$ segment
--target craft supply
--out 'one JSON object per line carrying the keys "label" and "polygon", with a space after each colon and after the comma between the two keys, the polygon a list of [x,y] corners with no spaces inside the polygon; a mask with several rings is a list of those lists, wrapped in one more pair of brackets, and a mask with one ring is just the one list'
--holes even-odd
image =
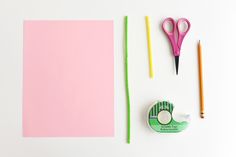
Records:
{"label": "craft supply", "polygon": [[153,130],[156,132],[163,133],[176,133],[180,132],[186,128],[188,126],[190,119],[189,115],[180,114],[174,115],[173,114],[174,105],[171,103],[167,101],[156,101],[151,107],[149,111],[148,112],[148,124],[151,128]]}
{"label": "craft supply", "polygon": [[146,21],[146,25],[147,37],[148,50],[149,60],[149,72],[150,78],[153,78],[154,77],[153,62],[152,46],[151,38],[151,34],[150,21],[148,16],[145,17]]}
{"label": "craft supply", "polygon": [[110,137],[114,136],[114,56],[113,21],[106,20],[56,21],[24,21],[24,28],[23,87],[23,136],[32,137]]}
{"label": "craft supply", "polygon": [[130,102],[129,85],[129,69],[128,64],[129,66],[128,61],[128,16],[125,16],[125,81],[126,91],[127,107],[127,143],[130,143],[130,131],[131,127],[130,116]]}
{"label": "craft supply", "polygon": [[[175,61],[176,73],[178,76],[179,59],[181,48],[182,43],[184,38],[189,30],[191,25],[190,26],[190,22],[186,19],[184,18],[180,18],[176,23],[173,18],[167,18],[163,21],[162,26],[163,30],[167,36],[171,44],[174,57],[175,57]],[[184,31],[180,28],[182,24],[186,24],[187,28]],[[172,30],[168,30],[167,27],[168,23],[172,28]],[[177,36],[177,40],[176,38]]]}
{"label": "craft supply", "polygon": [[199,39],[198,46],[198,63],[199,69],[198,67],[199,71],[199,87],[200,103],[200,117],[203,118],[204,118],[204,99],[203,84],[203,74],[202,59],[202,49],[201,44]]}

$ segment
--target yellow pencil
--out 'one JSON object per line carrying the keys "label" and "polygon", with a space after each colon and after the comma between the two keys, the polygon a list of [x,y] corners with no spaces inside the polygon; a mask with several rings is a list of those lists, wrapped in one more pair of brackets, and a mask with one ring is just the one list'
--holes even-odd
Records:
{"label": "yellow pencil", "polygon": [[152,49],[151,37],[150,26],[150,21],[148,16],[144,17],[146,18],[146,22],[147,36],[148,49],[149,57],[149,70],[150,78],[154,78],[153,64]]}
{"label": "yellow pencil", "polygon": [[203,85],[203,72],[202,68],[203,70],[202,63],[202,49],[200,41],[198,43],[198,57],[199,73],[199,84],[200,100],[200,117],[203,118],[204,118],[204,113],[205,115],[204,110],[204,100]]}

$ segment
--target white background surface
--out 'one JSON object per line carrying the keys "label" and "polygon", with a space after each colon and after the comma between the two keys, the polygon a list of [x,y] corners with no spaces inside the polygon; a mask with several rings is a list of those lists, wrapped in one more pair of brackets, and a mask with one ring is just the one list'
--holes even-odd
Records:
{"label": "white background surface", "polygon": [[[103,157],[114,156],[134,156],[187,157],[212,156],[217,157],[224,156],[231,157],[236,156],[236,137],[235,112],[236,108],[235,101],[235,75],[236,59],[235,50],[236,22],[235,18],[236,12],[236,3],[232,0],[200,0],[196,1],[184,0],[104,0],[0,0],[0,131],[0,157],[88,157],[99,156]],[[27,19],[48,19],[67,20],[90,19],[113,19],[115,28],[115,51],[115,136],[111,138],[22,138],[22,85],[23,21]],[[146,116],[148,107],[154,100],[170,99],[175,105],[177,111],[191,114],[191,123],[188,129],[179,134],[165,135],[156,134],[149,130],[146,123]],[[174,62],[168,42],[160,27],[162,20],[169,16],[176,18],[185,17],[189,19],[192,26],[182,45],[182,54],[180,58],[179,77],[174,75]],[[132,119],[131,144],[126,144],[126,105],[124,88],[123,19],[123,15],[129,15],[130,31],[129,47],[131,104]],[[200,38],[203,48],[206,119],[199,119],[199,105],[197,59],[196,43]],[[148,76],[148,63],[145,22],[144,15],[149,15],[151,21],[155,76],[155,80],[150,80]]]}

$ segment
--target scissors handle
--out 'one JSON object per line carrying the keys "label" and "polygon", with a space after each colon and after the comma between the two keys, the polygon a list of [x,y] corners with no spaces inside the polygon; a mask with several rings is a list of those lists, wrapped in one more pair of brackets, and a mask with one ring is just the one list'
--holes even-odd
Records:
{"label": "scissors handle", "polygon": [[[167,36],[171,44],[172,49],[174,56],[179,56],[179,52],[175,37],[176,25],[175,21],[173,20],[175,19],[168,17],[170,18],[167,18],[163,21],[162,26],[162,28],[164,32]],[[167,25],[168,23],[171,27],[172,25],[172,30],[168,31],[166,27],[167,27]]]}
{"label": "scissors handle", "polygon": [[[177,27],[176,25],[177,29],[178,35],[178,40],[177,43],[180,50],[181,48],[181,46],[184,38],[188,32],[191,26],[190,22],[185,18],[180,18],[177,23]],[[180,26],[182,23],[186,23],[187,24],[187,28],[183,31],[180,30]]]}
{"label": "scissors handle", "polygon": [[[180,18],[176,24],[174,19],[169,17],[164,20],[162,24],[162,28],[165,33],[167,36],[171,44],[174,56],[178,56],[180,55],[180,51],[183,40],[185,36],[189,30],[191,25],[189,21],[185,18]],[[180,29],[180,25],[183,23],[186,23],[187,25],[187,27],[185,31],[181,31]],[[166,25],[169,24],[172,26],[172,30],[171,31],[167,30]],[[177,37],[176,34],[176,28],[177,30]],[[175,38],[178,37],[177,39]]]}

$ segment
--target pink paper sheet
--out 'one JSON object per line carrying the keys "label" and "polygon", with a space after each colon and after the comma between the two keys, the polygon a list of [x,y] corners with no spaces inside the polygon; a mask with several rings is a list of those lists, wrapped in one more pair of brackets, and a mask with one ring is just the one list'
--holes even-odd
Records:
{"label": "pink paper sheet", "polygon": [[114,76],[113,31],[113,21],[92,21],[24,21],[24,57],[23,68],[24,72],[23,77],[23,136],[28,137],[87,137],[114,136]]}

